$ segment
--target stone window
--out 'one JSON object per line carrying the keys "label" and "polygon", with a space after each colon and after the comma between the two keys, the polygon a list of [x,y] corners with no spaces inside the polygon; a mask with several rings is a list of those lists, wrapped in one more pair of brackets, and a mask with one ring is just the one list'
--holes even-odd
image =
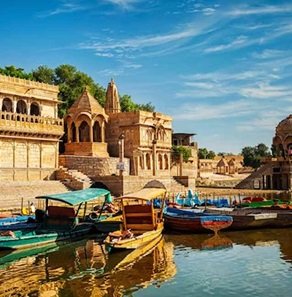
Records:
{"label": "stone window", "polygon": [[8,98],[6,98],[3,100],[2,107],[2,111],[11,112],[13,112],[12,104],[12,100]]}
{"label": "stone window", "polygon": [[144,155],[142,155],[138,158],[140,158],[140,165],[141,169],[144,169]]}
{"label": "stone window", "polygon": [[146,155],[146,165],[148,170],[151,170],[151,160],[150,155],[148,152]]}
{"label": "stone window", "polygon": [[159,169],[162,170],[163,170],[163,159],[161,154],[159,154],[158,157]]}
{"label": "stone window", "polygon": [[25,101],[24,100],[20,100],[17,102],[16,111],[17,113],[22,114],[27,114],[27,106]]}
{"label": "stone window", "polygon": [[82,121],[82,122],[79,127],[79,141],[82,142],[90,142],[90,132],[89,134],[90,128],[87,122],[86,121]]}
{"label": "stone window", "polygon": [[165,167],[163,168],[168,169],[169,169],[168,160],[168,155],[166,154],[164,154],[164,161]]}
{"label": "stone window", "polygon": [[34,102],[31,104],[30,111],[30,115],[39,116],[40,116],[40,108],[38,104],[39,103]]}

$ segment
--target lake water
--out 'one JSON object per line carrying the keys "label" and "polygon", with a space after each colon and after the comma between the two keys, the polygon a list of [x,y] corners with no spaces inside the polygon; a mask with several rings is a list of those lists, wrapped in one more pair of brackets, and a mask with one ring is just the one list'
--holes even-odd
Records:
{"label": "lake water", "polygon": [[52,245],[34,250],[0,254],[0,296],[40,296],[44,297],[63,296],[99,297],[104,296],[165,296],[169,297],[198,296],[241,296],[256,296],[291,297],[292,263],[292,229],[274,230],[267,230],[236,232],[225,232],[216,237],[209,235],[164,235],[157,245],[151,248],[148,254],[123,253],[107,254],[103,246],[93,240],[85,240],[61,246]]}

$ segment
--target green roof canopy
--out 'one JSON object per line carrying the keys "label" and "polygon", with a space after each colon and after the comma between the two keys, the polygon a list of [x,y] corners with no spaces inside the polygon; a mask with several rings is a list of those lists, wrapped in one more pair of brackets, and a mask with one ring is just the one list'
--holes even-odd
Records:
{"label": "green roof canopy", "polygon": [[105,189],[95,188],[89,188],[89,189],[74,191],[64,193],[60,194],[53,194],[41,196],[36,197],[36,199],[44,199],[53,200],[65,203],[73,206],[85,202],[91,201],[103,196],[105,196],[105,201],[109,203],[113,200],[112,199],[109,191]]}

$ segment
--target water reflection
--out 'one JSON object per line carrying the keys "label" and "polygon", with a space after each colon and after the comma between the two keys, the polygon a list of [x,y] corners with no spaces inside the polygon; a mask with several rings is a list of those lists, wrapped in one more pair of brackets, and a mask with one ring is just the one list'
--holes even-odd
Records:
{"label": "water reflection", "polygon": [[[123,296],[125,291],[134,291],[153,283],[161,283],[174,276],[176,272],[176,268],[173,259],[173,244],[170,242],[166,243],[161,237],[156,243],[152,242],[149,246],[131,253],[106,254],[104,246],[92,240],[76,243],[58,248],[36,256],[29,256],[18,260],[14,257],[10,257],[11,262],[6,263],[0,270],[0,296],[103,296]],[[10,256],[8,255],[1,255],[4,257]]]}
{"label": "water reflection", "polygon": [[[11,296],[39,296],[43,297],[64,296],[120,296],[129,295],[143,288],[151,286],[164,287],[163,283],[170,280],[182,278],[186,281],[193,282],[193,271],[189,270],[190,280],[185,279],[187,263],[180,255],[193,258],[197,265],[205,266],[204,262],[198,264],[198,253],[204,261],[210,258],[208,253],[212,253],[212,265],[221,262],[224,254],[224,265],[236,273],[243,264],[239,265],[234,259],[238,250],[243,246],[249,246],[252,250],[256,246],[272,247],[270,252],[280,253],[281,259],[291,264],[292,260],[292,229],[256,230],[240,232],[229,232],[219,236],[212,236],[205,234],[192,235],[188,234],[180,235],[167,235],[152,242],[148,246],[132,252],[109,254],[105,251],[104,246],[93,240],[83,241],[60,247],[55,245],[40,248],[36,250],[23,251],[6,254],[0,254],[0,296],[6,297]],[[167,294],[173,296],[172,290],[178,285],[178,292],[181,285],[168,282],[171,286]],[[176,260],[180,268],[177,276],[177,269],[174,261],[174,251],[180,251],[175,254]],[[248,261],[257,264],[257,259],[250,259],[251,254],[247,252]],[[246,262],[245,254],[241,254],[237,261]]]}

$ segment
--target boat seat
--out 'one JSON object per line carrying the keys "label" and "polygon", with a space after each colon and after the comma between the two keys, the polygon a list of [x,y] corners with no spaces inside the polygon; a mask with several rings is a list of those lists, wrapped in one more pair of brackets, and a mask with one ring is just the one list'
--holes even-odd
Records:
{"label": "boat seat", "polygon": [[55,206],[48,206],[47,211],[48,209],[48,217],[53,218],[74,218],[75,216],[75,212],[74,208],[67,207]]}

